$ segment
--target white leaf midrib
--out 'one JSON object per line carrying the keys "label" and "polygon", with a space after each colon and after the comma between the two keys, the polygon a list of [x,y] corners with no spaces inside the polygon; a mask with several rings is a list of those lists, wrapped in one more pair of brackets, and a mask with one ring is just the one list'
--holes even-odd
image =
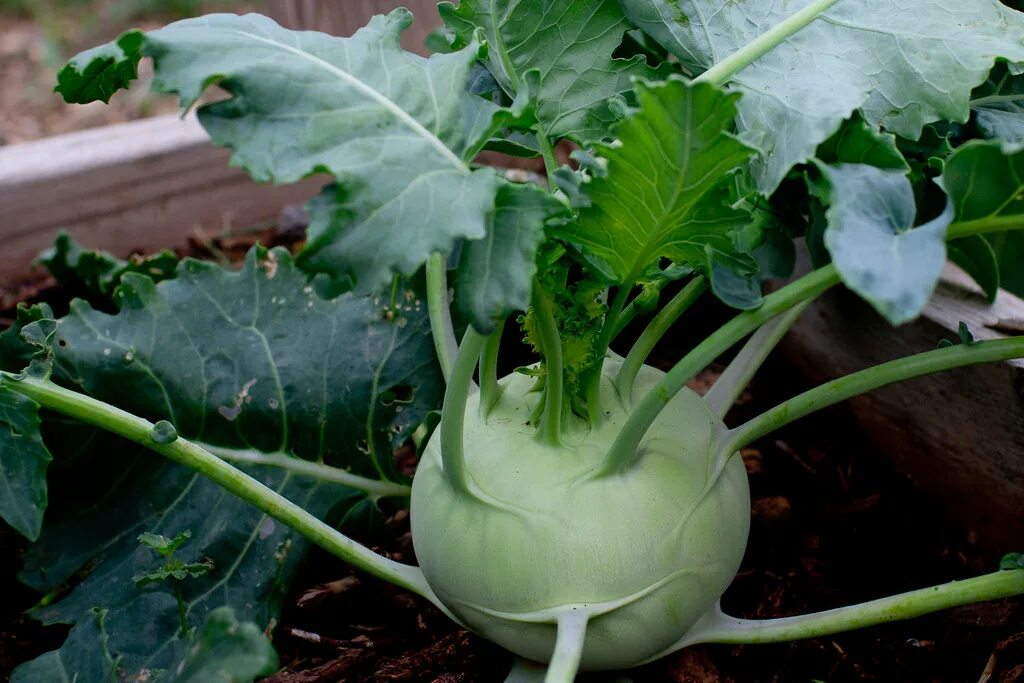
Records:
{"label": "white leaf midrib", "polygon": [[325,60],[308,52],[285,44],[275,40],[236,29],[226,29],[228,32],[265,43],[305,60],[341,79],[379,104],[396,118],[422,137],[456,168],[467,174],[471,171],[459,156],[458,156],[434,134],[408,113],[382,93],[360,79]]}

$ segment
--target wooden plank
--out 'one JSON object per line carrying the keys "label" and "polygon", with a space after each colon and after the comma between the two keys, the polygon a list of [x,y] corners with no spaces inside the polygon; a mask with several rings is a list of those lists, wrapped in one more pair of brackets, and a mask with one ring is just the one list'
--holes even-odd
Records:
{"label": "wooden plank", "polygon": [[0,233],[4,238],[5,256],[0,262],[0,281],[24,276],[36,253],[50,245],[59,229],[66,229],[81,243],[123,256],[133,251],[151,251],[183,243],[187,235],[198,228],[212,235],[275,221],[283,205],[309,199],[325,181],[316,178],[291,186],[256,185],[243,171],[228,167],[228,151],[212,146],[196,118],[171,115],[62,135],[23,144],[0,147]]}
{"label": "wooden plank", "polygon": [[367,23],[373,15],[386,13],[398,7],[406,7],[413,12],[415,19],[411,27],[402,34],[401,43],[404,49],[421,54],[428,54],[423,44],[430,31],[441,24],[436,8],[437,0],[270,0],[267,5],[270,16],[283,25],[293,29],[316,30],[340,36],[348,36]]}
{"label": "wooden plank", "polygon": [[[981,540],[998,549],[1019,550],[1024,533],[1024,361],[969,367],[888,387],[850,401],[850,406],[868,437],[916,486],[929,493],[953,518],[974,528]],[[978,340],[1024,333],[1024,301],[1003,291],[994,305],[988,305],[977,286],[955,268],[949,266],[936,293],[920,319],[895,330],[854,294],[836,289],[811,306],[780,346],[787,359],[815,382],[826,381],[892,359],[932,349],[942,337],[955,341],[959,321],[966,322]]]}

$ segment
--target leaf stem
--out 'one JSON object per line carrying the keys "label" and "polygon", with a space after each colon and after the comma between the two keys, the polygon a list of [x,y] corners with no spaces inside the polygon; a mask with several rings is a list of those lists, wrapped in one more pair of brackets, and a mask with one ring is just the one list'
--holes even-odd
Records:
{"label": "leaf stem", "polygon": [[470,326],[464,335],[444,397],[440,424],[441,454],[445,477],[458,492],[470,498],[478,498],[470,485],[469,477],[466,467],[464,449],[464,435],[465,415],[468,398],[473,389],[473,373],[484,346],[485,338]]}
{"label": "leaf stem", "polygon": [[403,484],[360,476],[339,468],[321,463],[305,460],[299,457],[280,453],[268,453],[260,451],[227,448],[203,444],[203,447],[218,457],[231,462],[281,468],[297,474],[363,491],[375,497],[408,497],[412,490]]}
{"label": "leaf stem", "polygon": [[154,431],[154,424],[111,405],[44,380],[0,372],[4,387],[28,397],[46,408],[104,429],[153,450],[178,463],[189,467],[269,515],[297,531],[317,545],[364,572],[424,597],[444,612],[450,614],[430,588],[419,568],[387,559],[342,534],[332,527],[255,479],[198,445],[180,437],[167,440],[165,431]]}
{"label": "leaf stem", "polygon": [[694,79],[694,82],[704,82],[719,86],[723,85],[739,72],[795,34],[807,26],[835,4],[839,0],[814,0],[808,5],[774,26]]}
{"label": "leaf stem", "polygon": [[559,163],[553,146],[550,140],[545,133],[538,131],[536,135],[542,155],[550,189],[553,193],[557,187],[554,178],[554,173],[559,167]]}
{"label": "leaf stem", "polygon": [[500,398],[501,388],[498,382],[498,358],[505,321],[501,321],[493,332],[486,337],[482,353],[480,357],[479,374],[481,396],[480,405],[481,415],[486,418]]}
{"label": "leaf stem", "polygon": [[969,236],[1024,229],[1024,215],[1018,215],[995,216],[954,223],[947,229],[947,242]]}
{"label": "leaf stem", "polygon": [[447,265],[445,256],[440,253],[433,253],[428,260],[426,268],[426,275],[428,310],[435,350],[446,382],[449,380],[458,350],[458,344],[456,340],[449,307],[447,279]]}
{"label": "leaf stem", "polygon": [[704,397],[710,411],[720,418],[724,418],[728,411],[780,341],[813,300],[809,299],[767,322],[755,332]]}
{"label": "leaf stem", "polygon": [[951,369],[979,363],[1003,361],[1016,358],[1024,358],[1024,335],[1002,339],[974,342],[925,352],[872,367],[829,382],[801,394],[752,419],[746,423],[729,431],[724,451],[730,453],[798,419],[829,406],[893,383]]}
{"label": "leaf stem", "polygon": [[819,637],[891,622],[913,618],[957,606],[1005,598],[1024,594],[1024,570],[1004,570],[968,579],[904,593],[859,604],[806,615],[762,620],[739,619],[723,614],[719,608],[702,618],[685,638],[670,651],[700,643],[755,644],[784,642]]}
{"label": "leaf stem", "polygon": [[181,632],[182,638],[187,639],[190,631],[187,609],[182,587],[181,581],[172,579],[174,586],[174,591],[177,602],[178,608]]}
{"label": "leaf stem", "polygon": [[627,469],[636,458],[640,443],[650,427],[664,408],[689,380],[725,351],[768,320],[806,300],[811,299],[839,283],[839,276],[835,266],[830,264],[800,278],[765,298],[763,304],[757,309],[740,313],[682,358],[640,402],[623,426],[594,476],[603,478]]}
{"label": "leaf stem", "polygon": [[538,428],[538,438],[547,445],[558,446],[561,440],[564,373],[561,340],[553,309],[553,304],[539,282],[535,281],[532,290],[532,306],[537,323],[537,327],[546,368],[546,379],[543,391],[543,399],[544,406]]}
{"label": "leaf stem", "polygon": [[600,392],[603,364],[608,352],[613,335],[617,327],[617,322],[624,310],[633,286],[634,280],[630,278],[619,286],[609,308],[595,345],[595,350],[598,360],[586,379],[585,393],[589,421],[592,427],[599,425],[604,417],[601,410]]}
{"label": "leaf stem", "polygon": [[543,683],[572,683],[575,678],[582,656],[586,633],[586,629],[589,615],[583,610],[569,612],[560,616],[557,622],[557,633],[555,647]]}
{"label": "leaf stem", "polygon": [[615,382],[619,395],[626,401],[631,401],[632,390],[635,379],[641,368],[656,345],[674,324],[707,289],[707,282],[704,276],[698,275],[673,297],[665,307],[653,318],[630,350],[616,377]]}

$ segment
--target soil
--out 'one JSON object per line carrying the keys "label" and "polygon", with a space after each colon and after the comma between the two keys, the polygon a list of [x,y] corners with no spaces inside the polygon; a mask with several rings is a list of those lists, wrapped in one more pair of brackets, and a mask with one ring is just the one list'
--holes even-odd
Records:
{"label": "soil", "polygon": [[[831,608],[992,571],[1000,555],[975,543],[971,531],[944,517],[930,500],[896,473],[875,445],[866,442],[850,414],[840,406],[795,424],[743,451],[753,496],[751,538],[742,568],[722,603],[727,612],[749,618],[768,618]],[[780,683],[799,682],[1012,683],[1024,680],[1024,600],[1014,599],[960,608],[913,620],[831,637],[781,645],[694,647],[646,667],[618,674],[586,675],[593,683],[629,680],[686,683]],[[274,633],[284,669],[265,683],[331,683],[343,681],[472,683],[504,680],[512,659],[496,646],[458,629],[425,601],[355,572],[324,552],[311,556]],[[40,598],[15,582],[24,542],[0,528],[0,583],[5,589],[0,606],[0,681],[14,666],[60,645],[65,629],[40,627],[22,614]],[[807,387],[792,369],[778,361],[768,363],[730,415],[730,422],[742,421]],[[179,254],[237,262],[254,241],[295,246],[302,235],[293,214],[275,229],[247,236],[190,243]],[[0,317],[11,319],[16,300],[51,302],[59,314],[73,295],[42,275],[4,292]],[[414,562],[406,510],[393,510],[377,549],[396,559]],[[656,364],[667,365],[695,340],[693,331],[666,340],[656,352]],[[724,311],[712,307],[691,312],[694,319],[724,319]],[[699,392],[711,384],[717,373],[713,368],[693,382]]]}

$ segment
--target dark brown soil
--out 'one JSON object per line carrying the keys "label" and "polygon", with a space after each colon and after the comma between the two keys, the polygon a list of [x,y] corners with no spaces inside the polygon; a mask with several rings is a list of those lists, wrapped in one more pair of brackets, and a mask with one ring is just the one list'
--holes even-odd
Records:
{"label": "dark brown soil", "polygon": [[[727,612],[750,618],[766,618],[831,608],[990,571],[998,564],[998,552],[975,545],[971,532],[942,517],[925,496],[893,471],[876,446],[865,442],[851,416],[839,406],[796,424],[743,452],[753,492],[752,530],[746,560],[723,602]],[[1024,600],[1009,600],[957,609],[914,620],[832,637],[781,645],[696,647],[626,674],[587,675],[587,680],[757,683],[886,681],[910,683],[1010,683],[1024,680]],[[459,630],[421,600],[372,579],[356,576],[341,562],[320,551],[310,559],[274,635],[285,668],[267,683],[330,683],[344,681],[502,681],[512,659],[493,644]],[[59,645],[65,630],[41,627],[20,615],[40,598],[15,583],[23,541],[0,529],[0,681],[18,664]],[[765,367],[729,418],[740,422],[806,387],[791,369],[777,362]],[[250,236],[189,244],[181,253],[236,262],[254,241],[295,246],[301,234],[294,221],[285,221],[279,228]],[[60,311],[72,295],[43,276],[0,293],[8,319],[15,300],[47,300]],[[378,550],[400,560],[414,561],[405,510],[393,510]],[[661,363],[668,364],[693,340],[682,334],[666,341],[657,352]],[[694,381],[695,389],[705,389],[716,377],[713,369]],[[694,311],[694,317],[715,320],[724,314],[721,310]]]}

